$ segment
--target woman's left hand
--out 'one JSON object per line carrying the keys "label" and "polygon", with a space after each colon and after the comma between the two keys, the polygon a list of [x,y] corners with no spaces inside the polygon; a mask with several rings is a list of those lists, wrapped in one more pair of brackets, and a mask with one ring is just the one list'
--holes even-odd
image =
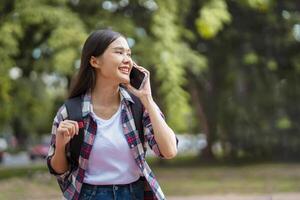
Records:
{"label": "woman's left hand", "polygon": [[151,100],[152,98],[150,82],[150,72],[146,69],[141,66],[134,66],[141,71],[146,74],[146,79],[144,85],[139,90],[130,85],[130,83],[124,84],[129,91],[136,96],[139,97],[142,102],[142,103],[147,100]]}

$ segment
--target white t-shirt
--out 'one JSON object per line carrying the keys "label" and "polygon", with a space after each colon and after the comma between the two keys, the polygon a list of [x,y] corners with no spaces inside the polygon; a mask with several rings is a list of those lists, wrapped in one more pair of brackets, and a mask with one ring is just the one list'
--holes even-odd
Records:
{"label": "white t-shirt", "polygon": [[121,103],[118,110],[110,119],[106,120],[102,119],[95,114],[91,108],[93,118],[97,124],[97,132],[96,136],[90,155],[88,162],[88,166],[85,173],[84,182],[85,183],[96,185],[121,184],[127,184],[136,181],[140,176],[140,171],[134,159],[122,129],[121,114]]}

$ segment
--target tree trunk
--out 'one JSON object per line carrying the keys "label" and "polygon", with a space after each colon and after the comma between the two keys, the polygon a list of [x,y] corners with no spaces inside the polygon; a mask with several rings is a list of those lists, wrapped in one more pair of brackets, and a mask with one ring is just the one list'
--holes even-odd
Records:
{"label": "tree trunk", "polygon": [[196,111],[197,118],[199,119],[199,123],[202,130],[206,137],[206,140],[207,144],[203,151],[201,150],[203,149],[200,150],[199,155],[202,159],[207,160],[211,160],[213,159],[212,148],[212,143],[210,135],[210,131],[208,122],[207,117],[204,110],[203,101],[201,98],[200,89],[197,89],[197,85],[194,83],[198,81],[191,81],[190,86],[190,90],[192,101],[193,105],[194,104]]}

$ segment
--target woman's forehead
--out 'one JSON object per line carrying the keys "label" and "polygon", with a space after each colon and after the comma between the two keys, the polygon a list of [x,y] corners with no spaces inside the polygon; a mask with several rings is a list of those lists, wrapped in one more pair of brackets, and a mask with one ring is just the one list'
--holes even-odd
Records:
{"label": "woman's forehead", "polygon": [[124,39],[126,38],[120,37],[118,38],[113,42],[109,45],[110,47],[115,49],[116,48],[121,48],[126,50],[130,50],[130,49],[126,40]]}

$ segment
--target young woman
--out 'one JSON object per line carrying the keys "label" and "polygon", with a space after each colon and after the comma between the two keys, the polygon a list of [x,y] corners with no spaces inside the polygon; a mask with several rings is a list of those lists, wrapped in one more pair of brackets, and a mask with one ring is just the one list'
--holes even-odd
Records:
{"label": "young woman", "polygon": [[69,152],[66,146],[74,135],[79,134],[79,124],[75,121],[69,120],[65,104],[60,108],[54,120],[52,131],[52,140],[47,161],[50,172],[55,175],[62,190],[65,199],[98,199],[103,200],[124,199],[128,200],[133,199],[165,199],[162,191],[150,168],[145,160],[145,155],[138,132],[135,127],[134,120],[130,105],[135,103],[131,95],[137,96],[143,107],[143,115],[142,120],[145,141],[158,156],[168,159],[173,158],[177,152],[177,140],[173,131],[166,123],[162,114],[152,98],[150,83],[150,73],[144,67],[136,66],[139,70],[147,74],[147,80],[141,89],[137,90],[130,85],[129,75],[133,66],[133,62],[131,58],[131,51],[124,36],[111,30],[99,30],[94,32],[87,38],[82,51],[80,70],[71,90],[69,98],[82,96],[82,116],[84,120],[84,138],[79,159],[79,166],[74,169],[68,161]]}

